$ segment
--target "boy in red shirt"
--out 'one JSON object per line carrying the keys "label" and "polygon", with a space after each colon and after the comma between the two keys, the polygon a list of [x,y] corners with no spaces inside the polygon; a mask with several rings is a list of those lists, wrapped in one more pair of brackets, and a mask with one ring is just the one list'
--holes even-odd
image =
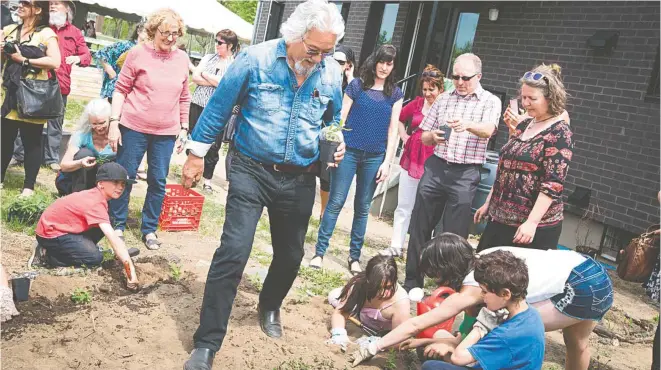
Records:
{"label": "boy in red shirt", "polygon": [[33,265],[48,265],[54,267],[79,266],[90,266],[102,264],[103,255],[96,244],[106,235],[115,254],[124,265],[127,276],[127,284],[130,289],[137,288],[138,282],[134,267],[124,242],[114,232],[109,219],[108,208],[108,200],[119,198],[123,192],[127,182],[134,181],[129,179],[127,171],[120,165],[116,163],[106,163],[99,168],[96,178],[97,182],[96,187],[68,195],[57,200],[46,209],[39,220],[35,231],[38,244],[28,264]]}

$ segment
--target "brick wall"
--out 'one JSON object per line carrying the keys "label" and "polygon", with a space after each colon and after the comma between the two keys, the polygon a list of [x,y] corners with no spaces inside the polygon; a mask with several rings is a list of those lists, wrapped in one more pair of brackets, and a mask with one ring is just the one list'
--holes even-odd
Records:
{"label": "brick wall", "polygon": [[257,14],[256,18],[258,23],[256,24],[257,30],[255,36],[255,40],[253,40],[253,44],[255,44],[263,41],[266,30],[266,27],[269,14],[270,0],[260,0],[261,6],[259,14]]}
{"label": "brick wall", "polygon": [[[660,39],[659,2],[605,2],[531,2],[499,3],[500,15],[496,22],[488,21],[486,9],[481,12],[473,51],[482,58],[484,76],[482,82],[486,86],[505,91],[509,97],[517,95],[519,77],[537,64],[556,62],[562,66],[565,85],[570,95],[568,109],[574,134],[575,149],[565,189],[565,195],[571,193],[577,185],[592,189],[592,203],[597,203],[605,214],[596,221],[634,232],[638,232],[659,221],[659,206],[655,196],[659,190],[660,132],[659,102],[649,101],[646,96]],[[616,48],[610,56],[597,58],[587,46],[587,39],[600,29],[611,29],[621,32]],[[496,147],[501,147],[507,137],[506,127],[500,127]]]}

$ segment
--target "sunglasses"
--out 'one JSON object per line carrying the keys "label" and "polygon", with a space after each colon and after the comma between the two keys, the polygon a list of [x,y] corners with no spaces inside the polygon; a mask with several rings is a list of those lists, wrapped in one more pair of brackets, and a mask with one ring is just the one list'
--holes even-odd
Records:
{"label": "sunglasses", "polygon": [[30,1],[19,1],[18,5],[22,7],[30,7],[32,6],[32,2]]}
{"label": "sunglasses", "polygon": [[336,60],[338,63],[339,64],[342,66],[344,66],[346,63],[346,61]]}
{"label": "sunglasses", "polygon": [[228,44],[222,40],[216,40],[216,44],[220,46],[221,45]]}
{"label": "sunglasses", "polygon": [[471,76],[466,76],[452,75],[452,79],[456,81],[457,81],[460,79],[465,82],[469,81],[479,73],[477,73]]}
{"label": "sunglasses", "polygon": [[524,80],[535,81],[539,81],[540,79],[545,81],[548,86],[549,82],[548,78],[541,73],[539,72],[535,72],[529,71],[524,74],[523,78]]}
{"label": "sunglasses", "polygon": [[317,50],[311,49],[305,41],[306,40],[302,39],[301,40],[306,50],[307,55],[312,57],[321,55],[323,59],[324,58],[331,56],[334,54],[334,49],[330,51],[326,52],[324,52]]}
{"label": "sunglasses", "polygon": [[429,77],[436,78],[443,77],[442,73],[434,71],[426,71],[421,74],[422,77]]}

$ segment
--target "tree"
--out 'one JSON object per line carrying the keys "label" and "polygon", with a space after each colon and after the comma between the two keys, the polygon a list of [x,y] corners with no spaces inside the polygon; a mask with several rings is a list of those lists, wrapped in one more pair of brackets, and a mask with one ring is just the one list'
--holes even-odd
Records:
{"label": "tree", "polygon": [[386,30],[384,30],[379,34],[378,39],[376,45],[376,47],[386,44],[391,44],[392,40],[392,38],[387,38],[388,35]]}
{"label": "tree", "polygon": [[468,41],[462,46],[455,45],[453,52],[451,65],[455,64],[454,63],[454,60],[460,55],[471,52],[473,44],[472,41]]}
{"label": "tree", "polygon": [[221,4],[234,13],[238,15],[243,19],[249,23],[253,25],[256,15],[257,7],[258,3],[257,0],[239,0],[241,1],[233,0],[235,1],[227,0],[218,0]]}

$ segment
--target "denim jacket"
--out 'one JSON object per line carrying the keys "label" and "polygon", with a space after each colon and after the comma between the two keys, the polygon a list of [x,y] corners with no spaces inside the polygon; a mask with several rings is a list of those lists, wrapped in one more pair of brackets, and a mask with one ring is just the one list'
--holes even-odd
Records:
{"label": "denim jacket", "polygon": [[232,107],[237,104],[241,106],[235,134],[235,147],[241,153],[263,164],[289,164],[299,166],[309,166],[319,158],[319,134],[323,125],[339,123],[342,100],[342,74],[339,64],[329,57],[317,65],[300,87],[296,87],[296,78],[287,61],[286,46],[284,39],[276,39],[252,46],[240,53],[223,77],[196,124],[187,147],[196,156],[204,156],[231,116]]}

